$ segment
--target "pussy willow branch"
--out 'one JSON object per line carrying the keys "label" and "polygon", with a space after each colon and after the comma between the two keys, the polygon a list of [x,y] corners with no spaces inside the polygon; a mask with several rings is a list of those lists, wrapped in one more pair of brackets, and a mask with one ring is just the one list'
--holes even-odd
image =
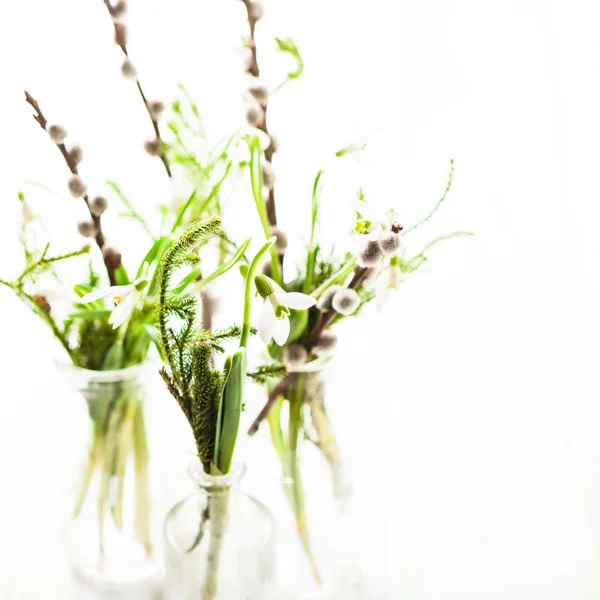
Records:
{"label": "pussy willow branch", "polygon": [[[321,314],[318,320],[312,330],[309,334],[308,339],[305,345],[306,349],[310,352],[313,347],[318,341],[323,332],[331,323],[338,313],[332,307],[326,312]],[[346,288],[350,289],[357,290],[364,282],[369,272],[368,268],[360,267],[355,270],[354,276]]]}
{"label": "pussy willow branch", "polygon": [[[26,102],[34,109],[35,113],[33,117],[43,130],[47,132],[48,122],[41,110],[36,99],[31,96],[26,90],[25,92]],[[101,218],[90,211],[90,215],[96,231],[95,238],[96,244],[102,253],[105,244],[105,240],[101,224]],[[69,153],[64,143],[55,143],[55,144],[63,156],[70,171],[73,175],[79,175],[77,165]],[[110,260],[102,254],[109,280],[111,285],[116,285],[115,267],[110,264]],[[89,211],[89,198],[86,193],[83,198]]]}
{"label": "pussy willow branch", "polygon": [[252,436],[257,432],[262,421],[268,417],[272,407],[277,400],[279,396],[285,393],[290,383],[292,382],[296,375],[291,373],[282,378],[269,394],[265,405],[253,422],[248,431],[248,435]]}
{"label": "pussy willow branch", "polygon": [[[161,148],[160,158],[164,166],[168,176],[172,177],[171,169],[165,153],[162,149],[163,143],[157,119],[152,114],[145,94],[138,77],[136,77],[135,82],[140,95],[152,124],[155,133],[156,139],[159,143]],[[126,58],[129,58],[127,43],[125,26],[118,22],[113,20],[115,36],[115,41],[123,53]],[[112,6],[110,0],[103,0],[104,3],[112,20]]]}
{"label": "pussy willow branch", "polygon": [[[257,58],[257,51],[255,39],[255,29],[257,21],[252,15],[251,4],[253,0],[240,0],[245,4],[250,31],[250,35],[247,43],[252,55],[252,60],[247,72],[258,78],[260,75],[260,70]],[[267,125],[267,116],[268,102],[263,106],[264,114],[264,121],[257,127],[270,137],[271,143],[264,152],[265,158],[269,163],[271,163],[275,148],[272,137],[270,136]],[[269,221],[272,226],[277,224],[277,216],[276,211],[274,185],[269,191],[269,197],[267,201],[267,213]]]}

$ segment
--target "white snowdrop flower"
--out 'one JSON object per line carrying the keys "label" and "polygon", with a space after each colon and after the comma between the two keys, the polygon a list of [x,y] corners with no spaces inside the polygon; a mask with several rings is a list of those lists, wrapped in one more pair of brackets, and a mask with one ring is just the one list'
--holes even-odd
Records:
{"label": "white snowdrop flower", "polygon": [[337,344],[337,336],[332,332],[326,329],[321,335],[317,341],[312,347],[311,350],[315,355],[320,356],[331,354],[335,348]]}
{"label": "white snowdrop flower", "polygon": [[271,236],[276,236],[277,239],[275,243],[275,246],[279,254],[283,254],[287,248],[288,244],[288,237],[286,233],[282,229],[277,226],[270,226],[270,232]]}
{"label": "white snowdrop flower", "polygon": [[162,151],[161,146],[161,142],[157,138],[153,140],[149,140],[144,143],[144,147],[147,153],[151,156],[155,157],[160,156]]}
{"label": "white snowdrop flower", "polygon": [[123,76],[127,79],[131,80],[135,80],[138,74],[136,69],[133,63],[129,58],[125,58],[122,64],[121,68],[121,72]]}
{"label": "white snowdrop flower", "polygon": [[362,267],[375,268],[380,264],[383,254],[381,247],[378,240],[368,239],[362,250],[357,257],[357,264]]}
{"label": "white snowdrop flower", "polygon": [[334,295],[343,288],[339,285],[332,285],[323,292],[319,298],[316,305],[318,309],[322,312],[326,312],[332,308],[332,302]]}
{"label": "white snowdrop flower", "polygon": [[82,304],[87,304],[105,298],[111,298],[115,304],[108,321],[115,329],[125,322],[129,317],[134,309],[137,301],[148,282],[146,278],[140,278],[131,284],[119,286],[110,286],[109,288],[96,290],[86,295],[78,301]]}
{"label": "white snowdrop flower", "polygon": [[262,166],[262,171],[263,183],[269,190],[273,189],[276,180],[276,176],[271,163],[268,161],[263,161]]}
{"label": "white snowdrop flower", "polygon": [[87,220],[85,221],[81,221],[77,224],[77,228],[80,235],[90,238],[95,236],[97,232],[96,227],[92,221]]}
{"label": "white snowdrop flower", "polygon": [[263,108],[257,103],[252,103],[248,108],[246,114],[246,119],[249,125],[253,127],[258,127],[264,123],[265,114]]}
{"label": "white snowdrop flower", "polygon": [[73,175],[68,182],[68,188],[73,197],[77,198],[85,196],[87,189],[85,184],[81,178],[77,175]]}
{"label": "white snowdrop flower", "polygon": [[89,209],[94,216],[100,216],[107,210],[108,206],[108,202],[106,198],[102,196],[96,196],[90,201],[89,205]]}
{"label": "white snowdrop flower", "polygon": [[254,0],[248,4],[248,13],[251,20],[257,21],[264,17],[264,8],[261,2]]}
{"label": "white snowdrop flower", "polygon": [[67,132],[64,127],[55,124],[48,127],[48,133],[52,141],[58,144],[62,144],[65,140],[67,136]]}
{"label": "white snowdrop flower", "polygon": [[354,313],[360,307],[360,298],[357,292],[350,288],[342,288],[336,292],[332,300],[332,308],[342,315],[348,316]]}
{"label": "white snowdrop flower", "polygon": [[152,101],[148,103],[148,110],[152,118],[156,121],[160,118],[164,111],[165,107],[164,103],[160,101]]}
{"label": "white snowdrop flower", "polygon": [[381,311],[386,302],[388,301],[391,291],[397,289],[402,282],[401,275],[401,271],[399,265],[395,261],[390,264],[389,269],[383,272],[377,281],[375,288],[375,298],[378,311]]}
{"label": "white snowdrop flower", "polygon": [[267,105],[269,97],[269,91],[267,86],[263,84],[257,79],[254,83],[251,84],[248,90],[252,96],[260,105],[264,107]]}
{"label": "white snowdrop flower", "polygon": [[68,154],[70,163],[74,166],[78,166],[81,162],[83,158],[83,149],[77,145],[72,147]]}
{"label": "white snowdrop flower", "polygon": [[272,283],[263,275],[257,275],[254,280],[258,292],[264,300],[263,305],[258,317],[257,327],[260,338],[267,345],[272,338],[279,346],[284,346],[290,334],[289,309],[306,310],[316,304],[316,300],[310,296],[298,292],[282,293],[276,293]]}
{"label": "white snowdrop flower", "polygon": [[298,344],[292,344],[285,347],[283,356],[283,360],[285,364],[292,365],[297,365],[306,363],[308,356],[308,352],[302,345]]}

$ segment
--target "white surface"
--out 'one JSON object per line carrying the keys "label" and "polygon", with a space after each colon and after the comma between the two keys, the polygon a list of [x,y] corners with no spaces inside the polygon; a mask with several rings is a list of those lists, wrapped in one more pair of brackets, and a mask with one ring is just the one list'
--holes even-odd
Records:
{"label": "white surface", "polygon": [[[328,226],[336,232],[336,214],[361,179],[381,205],[396,204],[406,224],[426,212],[444,188],[448,158],[456,158],[456,180],[448,204],[419,239],[460,228],[475,231],[475,239],[454,241],[433,252],[427,269],[410,280],[380,320],[373,316],[345,327],[340,355],[347,375],[341,380],[350,423],[358,426],[356,460],[362,504],[372,509],[359,541],[372,571],[384,573],[395,600],[592,600],[600,596],[600,463],[598,381],[599,294],[598,175],[600,164],[600,45],[597,4],[591,1],[510,0],[500,3],[465,0],[414,2],[323,0],[269,2],[259,38],[264,46],[272,35],[294,35],[306,58],[306,77],[287,87],[273,103],[269,119],[282,144],[277,163],[282,226],[307,222],[311,180],[331,152],[365,132],[385,129],[373,142],[370,172],[340,173],[327,181]],[[112,176],[141,204],[151,204],[169,191],[159,165],[139,149],[150,133],[134,89],[118,75],[119,58],[101,0],[23,0],[7,6],[0,27],[2,74],[0,273],[5,277],[16,271],[14,221],[18,212],[16,192],[27,178],[64,191],[65,167],[32,119],[21,95],[25,87],[39,99],[51,119],[64,123],[85,149],[84,175],[91,185]],[[2,314],[0,433],[3,490],[0,496],[0,595],[3,599],[66,598],[65,566],[58,549],[60,527],[56,517],[69,496],[62,459],[79,411],[58,395],[50,357],[55,344],[32,316],[4,290],[0,295]],[[233,126],[242,110],[234,47],[245,27],[236,1],[131,0],[131,50],[150,96],[170,97],[177,81],[183,80],[200,100],[205,118],[217,134]],[[154,449],[162,471],[157,485],[170,502],[186,489],[184,449],[192,448],[174,402],[163,398],[160,441]],[[44,211],[61,201],[32,190],[30,195]],[[265,71],[287,67],[264,55]],[[385,561],[370,556],[385,538]]]}

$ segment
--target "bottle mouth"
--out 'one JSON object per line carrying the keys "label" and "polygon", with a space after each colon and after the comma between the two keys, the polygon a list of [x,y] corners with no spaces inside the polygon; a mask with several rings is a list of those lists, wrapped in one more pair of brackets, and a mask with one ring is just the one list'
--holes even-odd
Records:
{"label": "bottle mouth", "polygon": [[77,366],[63,358],[55,359],[55,364],[58,371],[77,380],[88,381],[94,381],[100,383],[112,383],[133,380],[151,371],[155,368],[157,372],[160,365],[158,361],[150,357],[142,362],[122,369],[112,370],[92,370]]}
{"label": "bottle mouth", "polygon": [[229,472],[223,475],[213,475],[206,473],[198,457],[194,457],[189,464],[187,471],[188,475],[194,483],[204,488],[214,488],[231,487],[240,482],[246,471],[246,467],[244,463],[234,461]]}

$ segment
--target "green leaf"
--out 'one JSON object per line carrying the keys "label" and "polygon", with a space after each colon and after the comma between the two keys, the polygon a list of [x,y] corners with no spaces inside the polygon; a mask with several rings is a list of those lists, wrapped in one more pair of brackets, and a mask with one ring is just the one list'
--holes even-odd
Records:
{"label": "green leaf", "polygon": [[230,469],[238,433],[242,409],[244,384],[246,375],[246,362],[245,349],[241,348],[232,357],[228,357],[224,371],[226,375],[221,403],[219,407],[219,414],[217,424],[217,433],[215,445],[215,456],[214,463],[220,473],[227,474]]}
{"label": "green leaf", "polygon": [[112,311],[108,309],[93,309],[89,310],[82,310],[78,311],[68,314],[68,319],[108,319]]}
{"label": "green leaf", "polygon": [[286,345],[288,345],[299,339],[304,333],[308,325],[308,310],[292,310],[289,318],[290,322],[290,333]]}
{"label": "green leaf", "polygon": [[129,277],[125,268],[122,263],[115,271],[115,276],[117,285],[126,285],[131,283]]}

